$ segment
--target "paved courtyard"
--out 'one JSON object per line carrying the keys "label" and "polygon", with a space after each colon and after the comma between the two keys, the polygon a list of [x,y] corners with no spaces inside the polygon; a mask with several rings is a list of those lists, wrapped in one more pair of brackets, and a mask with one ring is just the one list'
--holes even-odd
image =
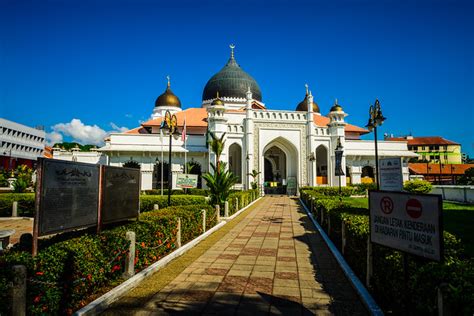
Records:
{"label": "paved courtyard", "polygon": [[[144,302],[140,302],[137,306],[125,305],[118,302],[105,314],[165,315],[170,314],[215,315],[265,315],[269,314],[284,315],[365,315],[367,312],[321,238],[296,200],[285,196],[266,196],[251,210],[235,220],[240,221],[227,233],[184,269],[179,275]],[[150,278],[159,277],[158,273]]]}

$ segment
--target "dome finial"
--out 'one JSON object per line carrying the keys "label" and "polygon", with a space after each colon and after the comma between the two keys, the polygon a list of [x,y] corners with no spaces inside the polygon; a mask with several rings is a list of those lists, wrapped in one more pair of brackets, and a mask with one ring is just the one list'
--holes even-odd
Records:
{"label": "dome finial", "polygon": [[234,59],[234,51],[235,45],[234,44],[230,44],[229,46],[231,49],[231,59]]}
{"label": "dome finial", "polygon": [[219,99],[219,91],[217,91],[216,94],[216,99]]}
{"label": "dome finial", "polygon": [[305,83],[306,93],[306,95],[308,95],[309,87],[307,83]]}
{"label": "dome finial", "polygon": [[312,91],[310,89],[309,93],[309,96],[312,96]]}
{"label": "dome finial", "polygon": [[168,75],[166,76],[167,80],[167,87],[170,88],[170,76]]}
{"label": "dome finial", "polygon": [[335,98],[335,105],[338,105],[338,100],[339,99]]}

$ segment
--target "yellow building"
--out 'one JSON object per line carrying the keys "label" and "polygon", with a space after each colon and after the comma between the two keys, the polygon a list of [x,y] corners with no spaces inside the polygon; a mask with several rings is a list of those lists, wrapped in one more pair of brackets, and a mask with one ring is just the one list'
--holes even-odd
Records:
{"label": "yellow building", "polygon": [[440,158],[442,164],[462,164],[461,144],[451,141],[438,136],[426,137],[419,137],[407,136],[405,137],[399,137],[385,138],[389,141],[407,141],[408,150],[410,150],[418,154],[420,161],[433,162],[439,162]]}

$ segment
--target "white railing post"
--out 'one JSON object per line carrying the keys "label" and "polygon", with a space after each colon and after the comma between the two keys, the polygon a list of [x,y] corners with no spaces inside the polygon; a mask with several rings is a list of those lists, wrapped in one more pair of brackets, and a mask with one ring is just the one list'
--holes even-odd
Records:
{"label": "white railing post", "polygon": [[220,205],[215,205],[216,213],[217,223],[221,222],[220,221]]}
{"label": "white railing post", "polygon": [[229,217],[229,205],[228,201],[225,201],[224,206],[224,217],[227,218]]}
{"label": "white railing post", "polygon": [[180,248],[181,246],[181,220],[182,219],[178,218],[177,229],[177,248]]}
{"label": "white railing post", "polygon": [[155,210],[159,210],[159,205],[158,204],[154,204],[153,210],[154,209]]}
{"label": "white railing post", "polygon": [[126,256],[125,265],[125,270],[123,274],[123,278],[128,278],[132,277],[135,273],[135,251],[136,237],[135,232],[131,231],[127,231],[126,234],[126,239],[130,242],[129,249],[129,250]]}
{"label": "white railing post", "polygon": [[26,281],[27,271],[25,265],[16,265],[12,267],[14,275],[12,291],[12,316],[24,316],[26,313]]}
{"label": "white railing post", "polygon": [[204,208],[202,211],[201,209],[202,215],[202,221],[203,233],[207,232],[206,231],[206,211]]}
{"label": "white railing post", "polygon": [[12,215],[10,216],[14,217],[18,217],[18,203],[17,201],[13,201],[12,208]]}

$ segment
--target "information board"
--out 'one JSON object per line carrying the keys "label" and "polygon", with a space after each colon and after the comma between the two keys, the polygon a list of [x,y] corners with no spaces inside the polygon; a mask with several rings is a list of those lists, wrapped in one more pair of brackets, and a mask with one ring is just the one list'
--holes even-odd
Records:
{"label": "information board", "polygon": [[37,219],[38,221],[38,236],[42,236],[60,232],[68,231],[79,228],[94,226],[97,224],[98,212],[99,165],[50,159],[42,159],[40,165],[42,169],[41,174],[40,195]]}
{"label": "information board", "polygon": [[140,178],[140,169],[129,168],[110,166],[102,166],[103,169],[102,184],[101,217],[101,222],[105,224],[124,220],[132,218],[137,218],[139,214]]}
{"label": "information board", "polygon": [[422,257],[437,261],[442,260],[443,252],[442,203],[441,195],[421,194],[413,194],[397,192],[381,191],[369,191],[370,227],[370,240],[375,243]]}
{"label": "information board", "polygon": [[401,158],[384,158],[379,160],[380,184],[380,189],[387,191],[394,191],[401,192],[403,188],[402,160]]}
{"label": "information board", "polygon": [[198,179],[198,175],[190,174],[177,174],[176,185],[177,187],[182,188],[196,188],[197,186]]}

